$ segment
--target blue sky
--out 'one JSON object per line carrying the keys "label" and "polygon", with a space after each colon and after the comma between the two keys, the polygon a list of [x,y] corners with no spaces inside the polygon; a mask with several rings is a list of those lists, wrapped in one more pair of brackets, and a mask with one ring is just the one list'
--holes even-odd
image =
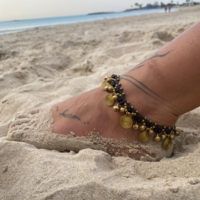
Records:
{"label": "blue sky", "polygon": [[[39,18],[48,17],[63,16],[74,15],[85,14],[93,12],[110,11],[122,11],[130,7],[136,3],[142,3],[144,6],[148,3],[153,3],[156,1],[148,0],[93,0],[0,0],[0,21],[10,20],[25,19]],[[159,5],[161,3],[159,2],[168,3],[171,1],[169,0],[158,1]],[[177,2],[182,3],[186,0],[176,0],[173,2]]]}

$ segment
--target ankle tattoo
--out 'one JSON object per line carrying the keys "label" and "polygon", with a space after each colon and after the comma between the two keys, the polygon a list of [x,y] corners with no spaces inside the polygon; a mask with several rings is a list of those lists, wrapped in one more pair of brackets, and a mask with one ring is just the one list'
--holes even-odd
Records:
{"label": "ankle tattoo", "polygon": [[[157,136],[153,139],[158,142],[161,140],[164,140],[163,144],[163,148],[166,150],[170,149],[172,145],[172,141],[175,137],[180,135],[180,132],[176,130],[176,126],[170,127],[157,125],[157,123],[155,123],[139,114],[139,110],[138,112],[134,107],[130,105],[130,102],[125,99],[125,94],[123,93],[123,89],[120,82],[120,76],[118,75],[113,74],[113,75],[109,77],[105,77],[105,79],[101,87],[103,91],[112,92],[106,96],[105,101],[108,106],[112,106],[115,112],[117,112],[126,113],[120,119],[120,123],[122,127],[128,129],[133,127],[134,130],[138,130],[142,131],[139,136],[139,138],[140,142],[145,143],[149,141],[151,137],[151,135],[155,134]],[[117,105],[113,106],[116,100],[117,101],[118,101]],[[132,122],[135,121],[135,125],[134,122]]]}

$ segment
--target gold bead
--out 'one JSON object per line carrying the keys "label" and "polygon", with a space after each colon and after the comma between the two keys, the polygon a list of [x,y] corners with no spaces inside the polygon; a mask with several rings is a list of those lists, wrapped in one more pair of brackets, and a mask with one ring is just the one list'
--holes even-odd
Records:
{"label": "gold bead", "polygon": [[104,80],[107,80],[108,78],[108,76],[105,76]]}
{"label": "gold bead", "polygon": [[123,95],[119,94],[120,97]]}
{"label": "gold bead", "polygon": [[143,118],[142,122],[146,121],[144,120]]}
{"label": "gold bead", "polygon": [[105,86],[105,90],[108,90],[110,88],[107,86]]}
{"label": "gold bead", "polygon": [[138,109],[136,112],[137,113],[139,113]]}
{"label": "gold bead", "polygon": [[121,86],[121,83],[120,83],[117,85]]}
{"label": "gold bead", "polygon": [[113,96],[113,100],[117,100],[118,97],[115,95]]}
{"label": "gold bead", "polygon": [[147,119],[145,116],[144,119]]}
{"label": "gold bead", "polygon": [[119,107],[118,106],[114,106],[113,109],[115,112],[119,111]]}
{"label": "gold bead", "polygon": [[154,132],[151,128],[149,131],[150,136],[151,135],[155,134],[154,133]]}
{"label": "gold bead", "polygon": [[166,150],[170,149],[172,145],[172,140],[169,138],[168,138],[164,141],[163,146],[163,148]]}
{"label": "gold bead", "polygon": [[172,140],[176,137],[174,135],[170,135],[170,139]]}
{"label": "gold bead", "polygon": [[142,125],[141,127],[140,125],[140,130],[143,131],[146,129],[146,126]]}
{"label": "gold bead", "polygon": [[113,80],[110,78],[108,78],[107,81],[110,82]]}
{"label": "gold bead", "polygon": [[133,125],[133,129],[136,130],[140,129],[139,128],[139,126],[140,125],[137,124]]}
{"label": "gold bead", "polygon": [[151,137],[147,132],[148,131],[143,131],[139,136],[139,141],[143,143],[145,143],[149,141]]}
{"label": "gold bead", "polygon": [[157,125],[157,123],[153,123],[156,125]]}
{"label": "gold bead", "polygon": [[133,116],[136,116],[136,113],[132,113]]}
{"label": "gold bead", "polygon": [[178,131],[176,131],[176,135],[179,136],[180,134],[180,132]]}
{"label": "gold bead", "polygon": [[122,86],[121,88],[120,86],[120,90],[123,90]]}
{"label": "gold bead", "polygon": [[131,106],[132,109],[135,107]]}
{"label": "gold bead", "polygon": [[125,110],[122,106],[120,109],[121,114],[122,113],[126,112],[125,111]]}
{"label": "gold bead", "polygon": [[122,93],[123,97],[125,94],[126,93]]}
{"label": "gold bead", "polygon": [[127,105],[128,104],[131,102],[127,101]]}
{"label": "gold bead", "polygon": [[108,89],[111,93],[113,91],[113,87],[111,86],[109,86]]}
{"label": "gold bead", "polygon": [[166,135],[162,135],[162,140],[165,140],[166,139]]}
{"label": "gold bead", "polygon": [[158,135],[155,137],[155,141],[159,142],[161,139]]}

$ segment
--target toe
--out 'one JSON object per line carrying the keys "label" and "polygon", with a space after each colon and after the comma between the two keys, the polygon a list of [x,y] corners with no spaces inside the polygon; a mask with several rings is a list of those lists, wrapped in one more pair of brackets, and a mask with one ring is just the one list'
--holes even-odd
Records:
{"label": "toe", "polygon": [[19,113],[16,115],[16,119],[29,118],[29,115],[25,113]]}
{"label": "toe", "polygon": [[33,114],[31,115],[36,114],[40,112],[40,109],[35,109],[30,111],[29,110],[28,114]]}
{"label": "toe", "polygon": [[30,122],[30,119],[24,118],[20,119],[18,119],[11,123],[10,128],[12,128],[19,125]]}

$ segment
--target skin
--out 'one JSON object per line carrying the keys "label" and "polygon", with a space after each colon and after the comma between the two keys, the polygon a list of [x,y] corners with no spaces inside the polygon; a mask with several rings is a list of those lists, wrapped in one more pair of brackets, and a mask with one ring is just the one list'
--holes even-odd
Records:
{"label": "skin", "polygon": [[[166,45],[149,58],[136,66],[128,72],[122,75],[121,76],[121,83],[127,100],[144,116],[160,125],[170,126],[174,126],[179,116],[199,106],[200,106],[200,58],[199,54],[200,50],[200,44],[199,40],[200,36],[200,23],[197,23],[185,32],[171,42]],[[63,102],[57,104],[52,107],[52,111],[54,120],[54,124],[52,132],[60,134],[69,134],[71,130],[76,133],[76,136],[85,136],[89,132],[94,130],[100,133],[101,137],[119,139],[126,137],[128,138],[128,142],[139,142],[138,140],[139,132],[132,129],[125,129],[121,127],[119,121],[122,114],[118,112],[116,113],[104,103],[107,92],[101,90],[101,88],[96,89],[76,96]],[[139,153],[129,156],[138,159],[145,153],[142,149]]]}

